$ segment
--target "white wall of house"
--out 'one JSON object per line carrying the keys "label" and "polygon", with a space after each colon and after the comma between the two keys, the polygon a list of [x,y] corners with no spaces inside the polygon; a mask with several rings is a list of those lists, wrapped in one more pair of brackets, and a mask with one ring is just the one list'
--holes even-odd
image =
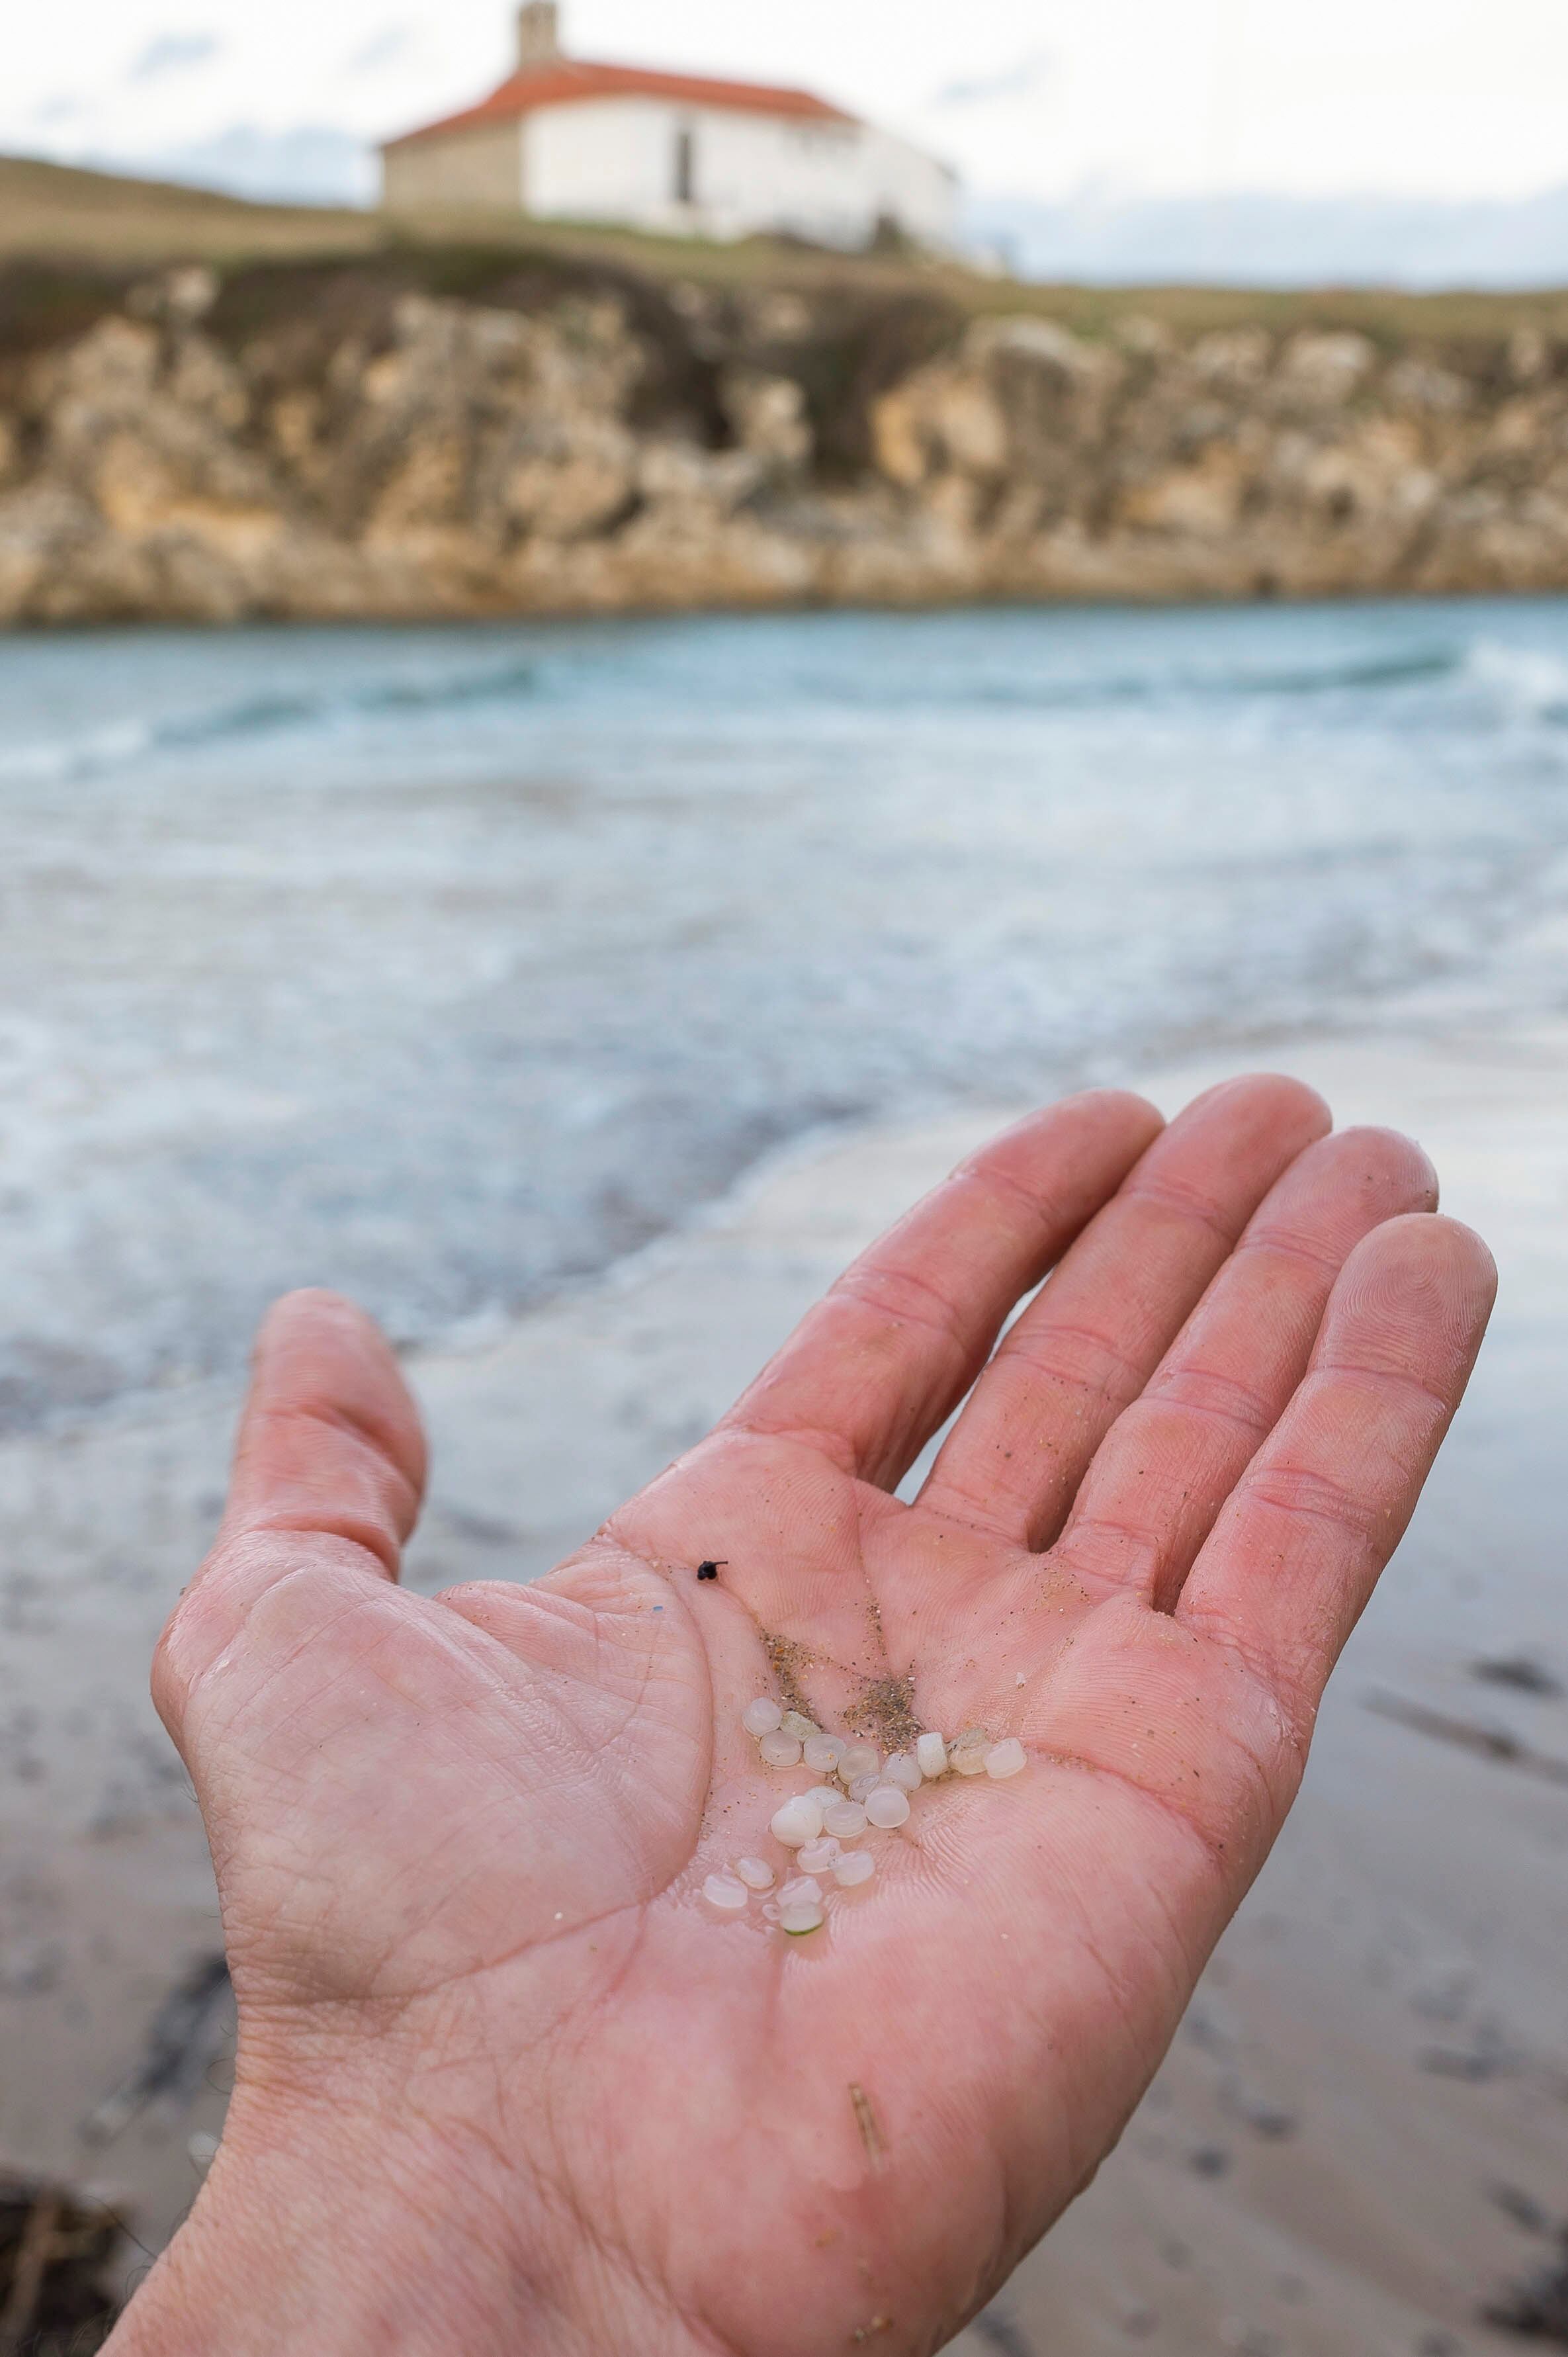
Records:
{"label": "white wall of house", "polygon": [[933,247],[951,247],[958,242],[960,184],[955,171],[893,134],[867,125],[862,133],[866,145],[866,178],[874,193],[873,225],[881,215],[893,218],[907,233]]}
{"label": "white wall of house", "polygon": [[728,239],[773,229],[852,248],[865,243],[882,216],[891,216],[910,234],[937,246],[952,242],[956,227],[956,183],[940,165],[890,135],[859,124],[789,119],[628,95],[536,110],[526,120],[523,145],[523,201],[536,217],[622,222],[647,229]]}
{"label": "white wall of house", "polygon": [[525,121],[523,148],[523,202],[534,217],[623,222],[650,226],[650,210],[668,190],[672,167],[662,106],[646,100],[619,97],[582,101],[531,113]]}

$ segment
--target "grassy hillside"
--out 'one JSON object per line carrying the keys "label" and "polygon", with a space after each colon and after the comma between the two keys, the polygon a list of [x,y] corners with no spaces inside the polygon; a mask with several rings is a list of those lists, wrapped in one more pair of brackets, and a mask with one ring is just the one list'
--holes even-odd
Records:
{"label": "grassy hillside", "polygon": [[1020,285],[929,260],[843,257],[768,238],[725,245],[470,211],[399,221],[352,209],[257,204],[208,191],[27,159],[0,157],[0,263],[52,264],[23,274],[37,285],[54,278],[114,280],[151,265],[200,258],[226,271],[259,262],[400,254],[405,265],[423,252],[424,274],[438,281],[447,274],[440,258],[460,249],[611,267],[666,282],[686,280],[714,287],[768,285],[808,291],[924,292],[970,312],[1037,310],[1092,339],[1133,313],[1161,322],[1181,337],[1251,321],[1280,330],[1301,325],[1357,328],[1384,342],[1503,338],[1521,327],[1568,339],[1568,290],[1413,296],[1378,290],[1278,291],[1203,287],[1102,288]]}
{"label": "grassy hillside", "polygon": [[342,209],[257,205],[207,191],[63,167],[34,159],[0,157],[0,257],[137,264],[177,258],[228,259],[366,250],[377,242],[381,231],[375,218]]}

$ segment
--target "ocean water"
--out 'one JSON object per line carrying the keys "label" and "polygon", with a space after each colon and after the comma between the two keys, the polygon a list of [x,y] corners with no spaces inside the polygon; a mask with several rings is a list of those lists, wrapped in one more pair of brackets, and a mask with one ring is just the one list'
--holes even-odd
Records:
{"label": "ocean water", "polygon": [[1214,611],[1004,610],[401,630],[101,633],[0,640],[0,1181],[7,1276],[0,1298],[0,1425],[16,1426],[236,1364],[264,1301],[299,1282],[348,1287],[407,1339],[514,1311],[676,1223],[771,1146],[812,1125],[964,1099],[1043,1095],[1189,1044],[1392,1017],[1493,1024],[1568,1003],[1568,602],[1493,602]]}

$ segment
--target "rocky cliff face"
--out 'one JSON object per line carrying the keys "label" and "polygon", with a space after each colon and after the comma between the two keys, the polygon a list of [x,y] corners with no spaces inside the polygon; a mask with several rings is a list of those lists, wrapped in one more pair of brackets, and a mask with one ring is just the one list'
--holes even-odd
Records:
{"label": "rocky cliff face", "polygon": [[424,616],[834,600],[909,601],[982,597],[1220,597],[1568,587],[1568,351],[1537,331],[1444,344],[1255,325],[1182,338],[1133,310],[1090,342],[1039,313],[974,317],[924,294],[717,291],[598,270],[473,258],[278,266],[61,290],[36,273],[0,285],[0,623]]}

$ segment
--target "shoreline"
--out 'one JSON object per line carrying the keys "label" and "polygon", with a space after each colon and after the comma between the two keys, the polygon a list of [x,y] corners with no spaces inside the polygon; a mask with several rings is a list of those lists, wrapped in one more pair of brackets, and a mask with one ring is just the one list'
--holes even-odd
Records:
{"label": "shoreline", "polygon": [[[1554,2225],[1568,2159],[1568,2027],[1560,1984],[1568,1914],[1558,1862],[1568,1835],[1568,1797],[1505,1758],[1422,1729],[1421,1716],[1508,1738],[1524,1754],[1568,1758],[1568,1700],[1476,1677],[1474,1663],[1527,1659],[1564,1687],[1554,1476],[1568,1318],[1568,1023],[1444,1035],[1437,1020],[1357,1038],[1317,1034],[1183,1059],[1136,1079],[1169,1108],[1221,1071],[1275,1062],[1326,1088],[1341,1120],[1388,1119],[1413,1128],[1440,1164],[1448,1206],[1498,1245],[1504,1295],[1474,1392],[1408,1542],[1333,1691],[1301,1810],[1211,1969],[1171,2057],[1116,2157],[960,2350],[1090,2357],[1141,2339],[1184,2357],[1270,2346],[1300,2357],[1509,2348],[1478,2312],[1552,2259],[1550,2234],[1520,2224],[1528,2206]],[[0,2034],[14,2062],[0,2100],[0,2159],[127,2201],[137,2235],[156,2248],[188,2204],[222,2115],[227,2029],[220,2006],[194,2003],[202,1964],[220,1946],[206,1853],[189,1790],[145,1698],[145,1663],[161,1620],[199,1555],[220,1504],[237,1383],[220,1380],[117,1405],[105,1420],[0,1441],[0,1606],[8,1635],[0,1674]],[[407,1577],[424,1592],[471,1577],[535,1577],[709,1424],[848,1257],[1001,1120],[1005,1107],[809,1133],[771,1153],[692,1222],[491,1336],[407,1354],[435,1441],[435,1479]],[[183,1985],[186,2039],[145,2106],[118,2126],[112,2100],[165,2039]]]}
{"label": "shoreline", "polygon": [[1290,611],[1387,606],[1415,608],[1450,604],[1513,605],[1568,600],[1567,565],[1560,578],[1511,584],[1481,578],[1433,585],[1376,582],[1260,590],[1249,585],[1129,588],[954,587],[940,581],[900,597],[885,591],[729,594],[625,603],[597,601],[423,607],[402,604],[385,610],[256,609],[235,616],[177,612],[57,618],[0,616],[0,640],[64,641],[84,637],[187,632],[220,638],[236,633],[450,631],[456,636],[477,626],[693,621],[819,615],[895,616],[950,612],[1222,613],[1254,607]]}
{"label": "shoreline", "polygon": [[934,1103],[1015,1098],[1365,1016],[1430,1028],[1430,1012],[1552,1002],[1563,960],[1553,926],[1567,898],[1562,606],[1463,604],[1273,615],[1019,615],[569,625],[444,634],[115,639],[9,650],[5,809],[25,891],[9,940],[16,1015],[0,1045],[16,1220],[0,1372],[0,1423],[70,1424],[124,1395],[238,1370],[266,1301],[302,1281],[356,1291],[402,1341],[437,1342],[477,1313],[521,1315],[682,1219],[778,1141],[822,1120],[922,1118]]}
{"label": "shoreline", "polygon": [[[934,1091],[919,1091],[882,1109],[807,1120],[799,1129],[764,1146],[736,1173],[708,1193],[695,1195],[648,1240],[587,1268],[551,1279],[536,1298],[510,1307],[489,1305],[413,1334],[392,1337],[396,1356],[413,1381],[423,1364],[486,1356],[539,1318],[558,1317],[601,1294],[614,1295],[653,1275],[709,1228],[742,1217],[749,1199],[803,1165],[813,1167],[854,1141],[946,1133],[979,1140],[1030,1109],[1025,1101],[956,1100]],[[1305,1016],[1298,1026],[1239,1027],[1228,1034],[1200,1024],[1177,1052],[1144,1060],[1115,1054],[1085,1056],[1082,1070],[1063,1069],[1055,1096],[1099,1087],[1147,1088],[1165,1074],[1292,1065],[1293,1050],[1352,1049],[1363,1035],[1354,1028]],[[0,1453],[19,1443],[78,1448],[98,1436],[176,1418],[232,1415],[242,1390],[245,1364],[163,1383],[131,1383],[99,1403],[63,1403],[12,1423],[0,1422]],[[1440,1008],[1423,1013],[1418,994],[1403,989],[1390,993],[1385,1020],[1369,1028],[1380,1040],[1421,1051],[1447,1045],[1456,1028]],[[889,1222],[906,1205],[888,1211]]]}

